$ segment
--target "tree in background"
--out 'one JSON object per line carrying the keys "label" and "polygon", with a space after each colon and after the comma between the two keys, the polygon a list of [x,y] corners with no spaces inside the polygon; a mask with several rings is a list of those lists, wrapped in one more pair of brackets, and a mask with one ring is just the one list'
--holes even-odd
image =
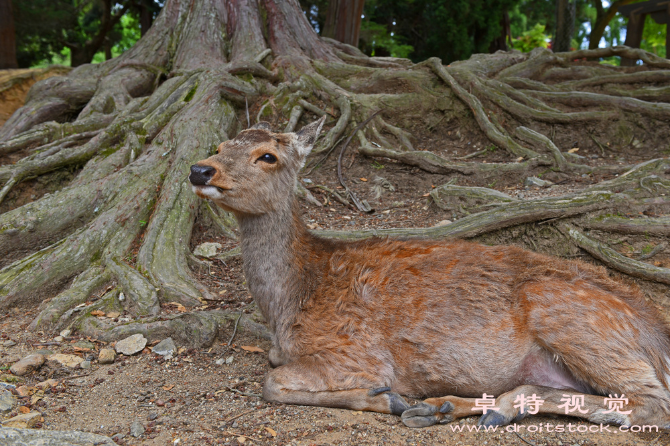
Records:
{"label": "tree in background", "polygon": [[609,3],[609,7],[606,9],[601,0],[591,0],[596,12],[595,22],[592,25],[589,37],[589,48],[591,49],[598,48],[600,42],[605,32],[607,27],[615,17],[619,8],[626,5],[633,3],[641,0],[619,0]]}
{"label": "tree in background", "polygon": [[0,69],[18,68],[15,46],[15,32],[12,9],[12,5],[10,0],[0,0]]}
{"label": "tree in background", "polygon": [[[13,7],[16,29],[16,43],[18,64],[22,67],[29,67],[40,63],[53,61],[54,55],[70,55],[71,66],[76,66],[91,62],[96,54],[102,51],[108,59],[133,45],[142,32],[146,32],[153,19],[160,10],[160,2],[153,0],[128,0],[118,3],[111,0],[13,0]],[[131,36],[134,40],[128,41]]]}
{"label": "tree in background", "polygon": [[365,0],[330,0],[323,30],[322,36],[332,38],[349,45],[358,46],[359,36],[363,11]]}

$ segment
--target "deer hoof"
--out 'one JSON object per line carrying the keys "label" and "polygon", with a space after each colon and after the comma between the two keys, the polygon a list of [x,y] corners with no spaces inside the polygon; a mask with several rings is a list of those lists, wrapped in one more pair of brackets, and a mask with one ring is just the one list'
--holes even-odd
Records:
{"label": "deer hoof", "polygon": [[390,413],[399,416],[410,407],[404,399],[403,397],[396,393],[391,391],[391,387],[378,387],[380,388],[375,388],[368,391],[368,396],[373,397],[383,394],[387,396],[389,403]]}
{"label": "deer hoof", "polygon": [[402,413],[401,418],[404,424],[409,427],[416,428],[428,427],[439,423],[441,417],[435,416],[438,412],[438,408],[426,403],[420,403],[409,408]]}
{"label": "deer hoof", "polygon": [[480,426],[490,427],[507,425],[511,420],[500,413],[496,411],[489,411],[479,419],[478,424]]}

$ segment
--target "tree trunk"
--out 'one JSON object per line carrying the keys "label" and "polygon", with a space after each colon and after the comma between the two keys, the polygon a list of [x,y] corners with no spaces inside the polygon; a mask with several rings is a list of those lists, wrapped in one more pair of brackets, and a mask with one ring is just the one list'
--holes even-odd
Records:
{"label": "tree trunk", "polygon": [[605,30],[618,11],[620,7],[634,2],[637,0],[619,0],[612,3],[606,12],[602,5],[602,0],[593,0],[596,7],[597,14],[595,23],[592,25],[592,29],[589,38],[589,48],[592,49],[598,48],[600,41],[604,34]]}
{"label": "tree trunk", "polygon": [[15,30],[14,26],[11,0],[0,0],[0,69],[9,69],[18,68],[16,53]]}
{"label": "tree trunk", "polygon": [[358,46],[359,36],[362,17],[365,0],[330,0],[326,19],[322,35],[356,47]]}
{"label": "tree trunk", "polygon": [[[652,147],[665,146],[667,137],[658,123],[670,119],[670,105],[654,99],[664,94],[653,85],[666,81],[670,62],[638,49],[618,48],[560,53],[545,50],[481,55],[445,67],[435,58],[416,65],[405,59],[366,57],[353,46],[316,35],[295,0],[168,0],[151,28],[134,47],[118,57],[96,65],[82,64],[67,76],[50,78],[33,85],[25,104],[0,129],[0,269],[0,311],[11,307],[40,308],[30,328],[44,330],[70,328],[106,342],[141,332],[151,341],[172,335],[183,344],[207,346],[232,315],[214,305],[219,297],[196,276],[209,265],[193,255],[190,245],[195,223],[206,224],[233,240],[235,233],[229,214],[217,212],[193,194],[187,178],[190,165],[210,155],[214,148],[258,120],[271,121],[276,130],[292,131],[318,116],[329,115],[325,132],[314,151],[314,162],[324,159],[348,135],[359,156],[376,157],[491,187],[499,180],[522,182],[529,175],[616,175],[633,167],[622,163],[592,165],[568,151],[575,140],[604,152],[601,132],[617,144],[632,144],[631,131]],[[670,167],[665,159],[642,165],[581,195],[525,202],[500,198],[501,192],[440,187],[435,203],[457,202],[454,212],[470,213],[452,226],[387,231],[388,235],[446,237],[481,237],[499,230],[541,221],[560,245],[595,247],[576,233],[563,238],[554,220],[568,220],[579,227],[597,219],[599,214],[628,209],[632,212],[666,206]],[[459,161],[442,149],[462,130],[463,137],[486,140],[485,153],[497,148],[497,163],[472,162],[480,150]],[[15,205],[17,197],[31,196],[25,182],[59,171],[77,174],[58,191],[36,197],[23,206]],[[615,56],[642,58],[646,65],[639,71],[572,63],[578,58]],[[665,271],[622,262],[615,256],[603,256],[613,267],[666,281]],[[364,205],[349,188],[338,191],[325,187],[317,189],[345,206]],[[383,231],[323,232],[322,236],[347,239],[370,237]],[[125,311],[130,323],[97,319],[91,312]],[[602,90],[616,86],[636,85],[628,96],[609,95]],[[176,302],[189,311],[179,316],[163,313],[163,307]],[[304,186],[296,192],[313,206],[321,205]],[[364,128],[356,129],[374,113],[381,110]],[[641,90],[647,100],[633,97]]]}
{"label": "tree trunk", "polygon": [[141,36],[144,36],[148,31],[152,24],[153,19],[150,10],[144,1],[140,5],[139,17],[140,19],[140,26]]}
{"label": "tree trunk", "polygon": [[552,49],[556,52],[564,52],[570,50],[574,29],[576,14],[576,0],[556,0],[556,29]]}

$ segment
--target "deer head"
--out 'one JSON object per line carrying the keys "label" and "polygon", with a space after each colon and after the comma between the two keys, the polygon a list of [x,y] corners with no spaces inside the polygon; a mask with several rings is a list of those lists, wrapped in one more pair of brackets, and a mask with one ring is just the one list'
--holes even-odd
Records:
{"label": "deer head", "polygon": [[194,192],[202,198],[208,198],[224,209],[239,214],[263,214],[275,211],[283,204],[292,199],[292,194],[298,172],[311,151],[325,120],[326,116],[304,127],[298,133],[272,133],[269,123],[261,122],[248,129],[243,131],[234,138],[219,145],[216,154],[192,166],[189,178]]}

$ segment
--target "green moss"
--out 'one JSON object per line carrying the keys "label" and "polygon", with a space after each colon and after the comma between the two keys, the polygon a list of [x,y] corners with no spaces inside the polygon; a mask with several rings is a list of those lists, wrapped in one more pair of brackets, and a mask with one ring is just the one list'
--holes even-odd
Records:
{"label": "green moss", "polygon": [[196,92],[198,87],[198,83],[196,82],[192,87],[187,94],[184,99],[184,102],[190,102],[190,101],[194,96]]}

